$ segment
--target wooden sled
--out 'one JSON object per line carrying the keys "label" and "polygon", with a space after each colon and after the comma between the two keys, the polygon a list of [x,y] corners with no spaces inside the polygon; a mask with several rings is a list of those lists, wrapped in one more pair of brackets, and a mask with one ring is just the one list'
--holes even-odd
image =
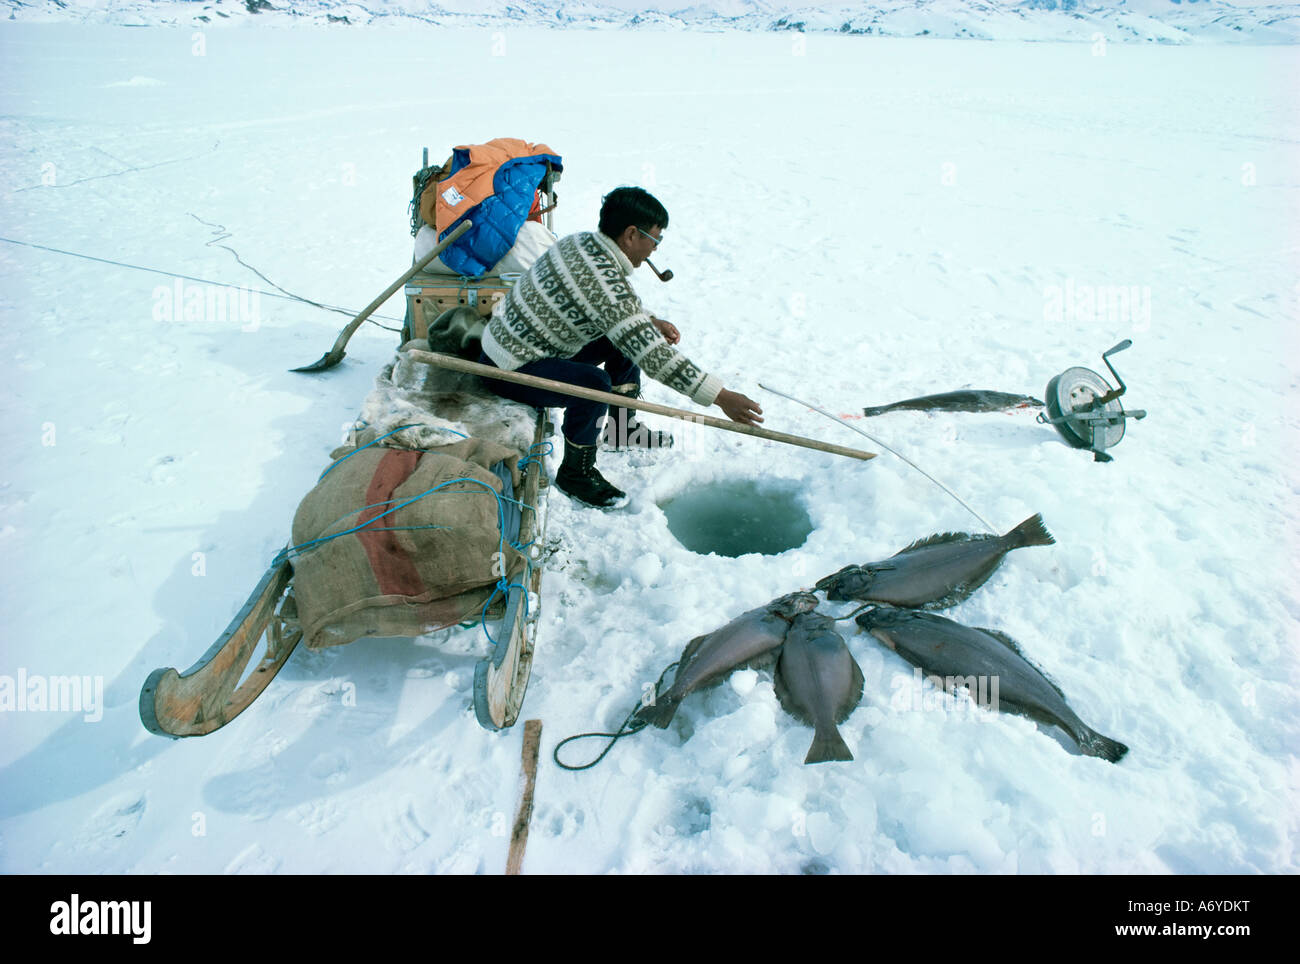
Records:
{"label": "wooden sled", "polygon": [[[150,733],[175,738],[206,735],[230,722],[259,696],[283,666],[303,636],[291,587],[292,565],[286,557],[273,564],[217,642],[183,674],[172,668],[160,668],[151,673],[141,689],[139,705],[141,722]],[[524,593],[516,589],[509,592],[495,650],[475,666],[474,709],[481,726],[494,731],[512,726],[519,716],[531,672],[538,612],[535,605],[530,609]],[[522,512],[518,542],[522,546],[540,541],[544,532],[545,509],[537,504],[545,478],[539,458],[526,465],[522,488],[522,502],[535,508]],[[531,566],[525,584],[532,599],[539,599],[541,567]],[[545,438],[546,422],[544,411],[538,417],[532,445],[535,452]],[[265,654],[248,675],[244,675],[264,636],[266,640]]]}
{"label": "wooden sled", "polygon": [[[175,738],[206,735],[234,719],[269,685],[303,637],[292,589],[292,564],[285,558],[273,564],[224,633],[199,661],[182,674],[171,668],[160,668],[151,673],[141,689],[139,706],[142,723],[151,733]],[[530,608],[527,597],[539,599],[541,568],[535,564],[525,569],[527,594],[516,588],[509,591],[493,652],[475,666],[474,709],[481,726],[494,731],[512,726],[518,719],[531,672],[538,612],[536,604]],[[498,276],[475,279],[419,272],[406,280],[407,315],[402,341],[427,338],[427,322],[448,308],[470,306],[486,317],[495,302],[509,293],[509,282]],[[531,454],[522,482],[522,501],[533,509],[523,511],[517,544],[539,543],[544,533],[545,510],[538,502],[546,486],[538,450],[546,435],[546,412],[538,413]],[[446,165],[430,167],[426,148],[421,169],[413,176],[412,235],[420,226],[419,202],[426,184],[444,176]],[[545,203],[544,218],[549,229],[556,200],[554,186],[560,172],[548,173],[541,189]],[[265,636],[265,656],[247,671]],[[332,352],[304,371],[328,367]],[[330,364],[341,359],[341,345],[335,344],[338,355]],[[379,305],[377,300],[355,323]]]}

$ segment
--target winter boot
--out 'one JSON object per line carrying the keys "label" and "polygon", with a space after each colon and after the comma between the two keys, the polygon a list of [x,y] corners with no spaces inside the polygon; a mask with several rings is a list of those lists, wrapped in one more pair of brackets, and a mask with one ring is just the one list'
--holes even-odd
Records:
{"label": "winter boot", "polygon": [[599,508],[609,508],[626,494],[608,482],[595,468],[597,445],[581,445],[566,439],[564,457],[557,473],[555,482],[558,488],[577,501]]}
{"label": "winter boot", "polygon": [[[638,421],[634,410],[617,406],[611,406],[608,411],[608,419],[604,428],[603,441],[613,449],[636,448],[658,449],[673,446],[673,436],[666,432],[653,430]],[[612,393],[629,398],[640,398],[639,388],[635,384],[613,388]]]}

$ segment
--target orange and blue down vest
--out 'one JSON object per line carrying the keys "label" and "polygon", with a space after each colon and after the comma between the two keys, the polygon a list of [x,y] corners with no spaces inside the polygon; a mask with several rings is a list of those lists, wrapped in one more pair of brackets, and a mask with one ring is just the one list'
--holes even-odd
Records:
{"label": "orange and blue down vest", "polygon": [[473,221],[473,227],[440,256],[443,263],[450,269],[470,278],[485,275],[512,247],[535,202],[537,190],[550,167],[560,172],[563,160],[545,144],[533,144],[515,138],[499,138],[480,145],[459,146],[453,149],[449,176],[426,187],[420,206],[423,219],[435,227],[440,241],[466,217]]}

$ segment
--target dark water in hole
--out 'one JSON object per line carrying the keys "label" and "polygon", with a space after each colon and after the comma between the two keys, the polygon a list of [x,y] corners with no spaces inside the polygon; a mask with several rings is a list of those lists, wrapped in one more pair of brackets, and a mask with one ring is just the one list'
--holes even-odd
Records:
{"label": "dark water in hole", "polygon": [[745,480],[711,483],[689,489],[660,504],[671,532],[685,548],[700,554],[714,553],[733,558],[749,553],[773,555],[802,545],[812,530],[811,520],[797,498],[797,488],[793,486]]}

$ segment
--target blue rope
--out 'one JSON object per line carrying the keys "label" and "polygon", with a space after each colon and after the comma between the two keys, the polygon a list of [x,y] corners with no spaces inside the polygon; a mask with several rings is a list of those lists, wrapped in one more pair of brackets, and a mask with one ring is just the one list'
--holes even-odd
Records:
{"label": "blue rope", "polygon": [[[343,461],[374,445],[404,429],[418,427],[428,423],[413,423],[406,425],[402,425],[362,446],[333,462],[318,478],[318,482]],[[470,437],[455,430],[434,426],[428,426],[438,430],[448,432],[466,439]],[[424,452],[429,450],[418,449],[413,451],[419,451]],[[366,423],[362,423],[363,428]]]}
{"label": "blue rope", "polygon": [[[523,593],[524,619],[528,618],[529,606],[528,590],[526,586],[516,583],[511,583],[503,576],[498,582],[493,592],[485,602],[481,612],[481,621],[485,635],[494,649],[498,644],[487,627],[487,610],[498,594],[504,594],[507,608],[510,600],[509,591],[513,588],[518,589]],[[541,464],[543,456],[553,453],[554,447],[552,442],[544,441],[530,445],[527,455],[517,463],[517,468],[522,471],[531,463]],[[536,508],[521,501],[498,494],[500,521],[499,529],[502,533],[501,554],[498,558],[504,558],[504,505],[507,501],[529,511],[536,512]],[[512,548],[519,552],[524,561],[524,578],[526,582],[531,576],[533,566],[527,550],[536,542],[533,540],[526,544],[511,541]]]}
{"label": "blue rope", "polygon": [[[480,480],[469,478],[458,478],[449,480],[392,507],[380,513],[367,522],[327,536],[322,536],[304,543],[289,547],[281,552],[293,555],[300,554],[307,549],[319,544],[368,528],[373,523],[433,493],[458,482],[466,482],[476,484],[485,488],[500,500],[501,496],[490,486]],[[361,507],[344,514],[340,519],[382,505],[389,505],[393,500]],[[499,503],[499,521],[504,512]],[[462,491],[451,494],[474,494]],[[504,531],[501,536],[504,549]]]}
{"label": "blue rope", "polygon": [[[520,471],[525,470],[528,465],[536,463],[540,465],[544,456],[553,454],[554,450],[553,442],[545,441],[530,446],[528,453],[525,457],[518,462],[518,467]],[[535,452],[534,449],[542,448],[541,452]]]}

